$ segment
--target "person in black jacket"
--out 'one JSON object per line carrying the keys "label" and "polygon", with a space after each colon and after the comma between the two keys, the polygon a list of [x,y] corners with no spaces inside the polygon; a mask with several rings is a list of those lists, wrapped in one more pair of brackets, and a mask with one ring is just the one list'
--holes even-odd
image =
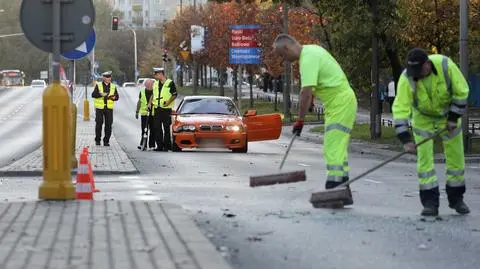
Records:
{"label": "person in black jacket", "polygon": [[105,146],[109,146],[109,142],[112,132],[113,114],[114,102],[119,100],[119,96],[118,91],[115,85],[111,83],[111,70],[106,72],[102,73],[103,79],[102,83],[97,83],[91,96],[94,98],[95,116],[96,125],[95,132],[96,134],[95,139],[96,145],[100,145],[102,130],[103,123],[105,122],[105,132],[103,141]]}

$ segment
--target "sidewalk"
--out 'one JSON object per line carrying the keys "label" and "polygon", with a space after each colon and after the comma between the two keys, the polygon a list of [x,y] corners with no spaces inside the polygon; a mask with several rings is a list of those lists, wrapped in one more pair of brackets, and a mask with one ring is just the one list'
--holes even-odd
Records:
{"label": "sidewalk", "polygon": [[[113,134],[110,140],[110,147],[96,146],[94,141],[95,131],[95,122],[92,120],[85,122],[82,118],[77,118],[77,129],[76,152],[77,160],[84,147],[88,147],[91,157],[92,169],[96,175],[123,174],[136,174],[138,171],[130,159],[117,142]],[[5,167],[0,168],[0,176],[42,176],[43,166],[43,147],[40,148],[24,157]]]}
{"label": "sidewalk", "polygon": [[109,201],[79,202],[80,201],[52,202],[41,201],[37,202],[13,203],[0,203],[0,269],[49,268],[67,269],[82,268],[114,268],[118,269],[153,268],[232,269],[189,217],[177,206],[157,202]]}
{"label": "sidewalk", "polygon": [[[359,140],[354,140],[352,139],[350,143],[349,152],[352,152],[367,155],[370,157],[382,158],[383,159],[391,158],[396,155],[400,153],[400,151],[395,151],[388,148],[388,145],[367,142]],[[324,134],[310,131],[314,128],[321,125],[305,125],[304,130],[301,135],[298,139],[302,141],[320,144],[323,144],[323,135]],[[465,155],[465,163],[480,163],[480,155]],[[396,160],[407,162],[416,163],[416,155],[406,154]],[[291,130],[292,126],[284,126],[281,133],[290,138],[291,138],[292,134]],[[443,154],[435,154],[435,163],[445,163],[445,158]]]}

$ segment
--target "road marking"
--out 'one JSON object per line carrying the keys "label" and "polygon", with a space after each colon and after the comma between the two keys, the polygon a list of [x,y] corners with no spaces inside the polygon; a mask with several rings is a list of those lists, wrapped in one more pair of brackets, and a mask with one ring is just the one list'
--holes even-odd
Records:
{"label": "road marking", "polygon": [[382,184],[384,182],[377,181],[370,179],[363,179],[366,181],[378,184]]}
{"label": "road marking", "polygon": [[140,179],[140,177],[138,176],[121,176],[118,178],[123,179]]}
{"label": "road marking", "polygon": [[298,163],[299,166],[308,167],[310,167],[310,165],[301,163]]}
{"label": "road marking", "polygon": [[154,195],[152,194],[154,193],[150,190],[138,190],[137,193],[141,195],[150,196]]}
{"label": "road marking", "polygon": [[142,189],[147,188],[148,188],[148,186],[144,184],[133,184],[132,187],[134,188],[141,189],[144,188]]}

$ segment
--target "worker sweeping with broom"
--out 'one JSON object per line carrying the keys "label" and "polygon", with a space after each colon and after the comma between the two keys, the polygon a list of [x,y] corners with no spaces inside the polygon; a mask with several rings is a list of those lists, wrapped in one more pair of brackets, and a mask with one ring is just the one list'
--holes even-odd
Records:
{"label": "worker sweeping with broom", "polygon": [[[349,180],[348,150],[350,134],[355,122],[357,107],[357,99],[342,68],[330,53],[319,45],[302,45],[292,36],[285,34],[281,34],[276,37],[273,45],[275,52],[282,56],[285,60],[292,62],[299,60],[300,77],[302,90],[300,94],[298,118],[293,128],[294,135],[300,136],[303,128],[305,115],[312,103],[312,98],[318,97],[323,103],[325,110],[324,155],[327,171],[326,189],[331,189]],[[353,200],[350,188],[347,185],[348,197],[343,201],[343,205],[353,205]]]}
{"label": "worker sweeping with broom", "polygon": [[[441,135],[446,159],[446,192],[448,197],[449,207],[455,210],[460,214],[469,214],[469,209],[462,199],[466,190],[464,176],[465,167],[461,121],[461,116],[465,113],[469,91],[469,87],[463,75],[455,63],[448,57],[438,54],[428,56],[426,52],[416,47],[408,52],[406,69],[400,77],[398,83],[397,94],[392,109],[396,132],[398,137],[403,144],[406,152],[417,153],[417,168],[419,183],[419,194],[423,209],[420,215],[427,216],[437,216],[439,205],[439,186],[434,168],[433,147],[432,140],[417,148],[415,144],[427,137],[432,136],[437,130],[446,129],[450,132]],[[412,139],[408,127],[411,115],[414,138]]]}

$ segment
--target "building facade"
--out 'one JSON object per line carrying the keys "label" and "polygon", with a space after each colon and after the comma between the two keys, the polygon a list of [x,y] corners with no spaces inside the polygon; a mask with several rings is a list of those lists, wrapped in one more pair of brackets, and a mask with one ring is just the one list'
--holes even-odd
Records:
{"label": "building facade", "polygon": [[155,27],[160,24],[165,20],[169,20],[174,17],[176,10],[179,5],[179,0],[109,0],[114,2],[112,8],[122,13],[121,18],[121,23],[133,28],[150,28]]}

